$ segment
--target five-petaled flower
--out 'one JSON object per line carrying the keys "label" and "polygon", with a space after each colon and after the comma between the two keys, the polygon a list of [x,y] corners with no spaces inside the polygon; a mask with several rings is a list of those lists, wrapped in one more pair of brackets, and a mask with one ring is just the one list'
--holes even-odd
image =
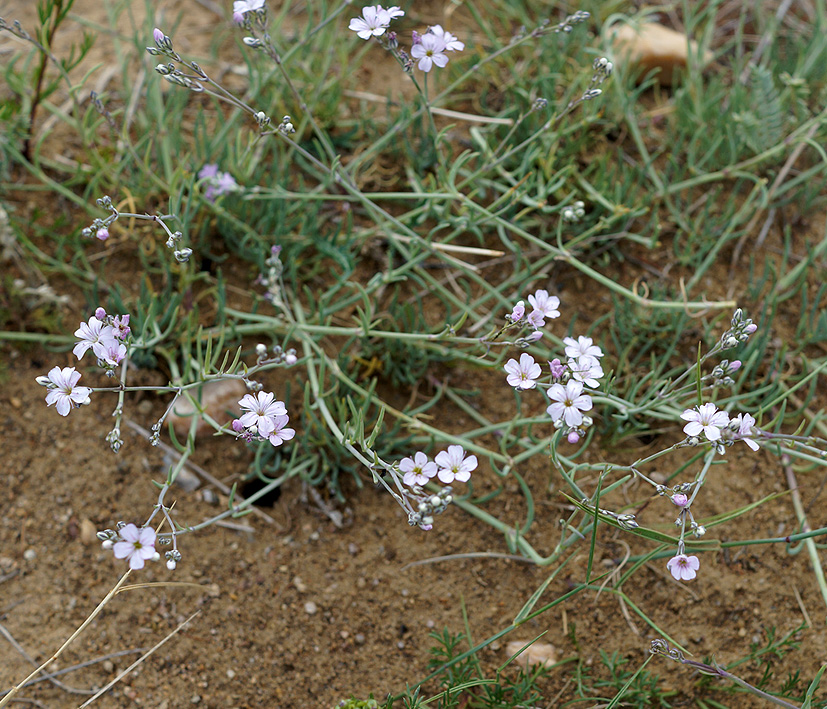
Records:
{"label": "five-petaled flower", "polygon": [[465,48],[465,44],[459,40],[456,36],[442,28],[441,25],[436,25],[429,27],[429,32],[440,38],[444,42],[446,51],[460,51]]}
{"label": "five-petaled flower", "polygon": [[598,380],[605,375],[598,359],[591,355],[582,355],[576,359],[570,359],[567,364],[575,380],[583,382],[587,386],[593,388],[597,388],[599,384]]}
{"label": "five-petaled flower", "polygon": [[514,359],[509,359],[504,368],[508,374],[507,381],[509,385],[518,389],[530,389],[536,386],[536,380],[541,374],[541,366],[537,364],[532,356],[525,352],[520,355],[519,363]]}
{"label": "five-petaled flower", "polygon": [[152,559],[157,554],[154,546],[156,539],[156,532],[150,527],[137,528],[135,524],[128,524],[119,530],[121,541],[116,542],[113,547],[115,557],[119,559],[128,559],[130,568],[135,570],[143,568],[146,560]]}
{"label": "five-petaled flower", "polygon": [[667,568],[676,580],[690,580],[696,578],[696,573],[700,565],[697,556],[687,556],[683,554],[678,554],[667,562]]}
{"label": "five-petaled flower", "polygon": [[441,68],[445,66],[448,62],[446,43],[443,39],[435,34],[427,33],[420,36],[420,41],[412,46],[411,51],[411,55],[414,59],[419,60],[417,65],[420,70],[427,73],[435,65]]}
{"label": "five-petaled flower", "polygon": [[289,421],[289,418],[286,414],[273,417],[273,421],[275,428],[268,436],[268,440],[274,447],[278,447],[285,441],[292,439],[295,435],[295,430],[286,426]]}
{"label": "five-petaled flower", "polygon": [[588,355],[599,358],[603,356],[603,352],[599,346],[593,344],[592,338],[580,336],[576,340],[570,337],[566,337],[563,341],[566,346],[565,351],[567,357],[576,359],[583,355]]}
{"label": "five-petaled flower", "polygon": [[439,469],[437,474],[440,481],[446,484],[452,483],[455,479],[461,482],[467,482],[470,478],[471,472],[476,469],[478,462],[475,455],[469,455],[466,459],[464,448],[459,445],[450,445],[447,451],[442,451],[436,455],[435,462]]}
{"label": "five-petaled flower", "polygon": [[427,455],[422,452],[416,452],[413,458],[407,457],[402,459],[399,464],[399,469],[404,473],[403,478],[403,483],[409,486],[418,485],[424,485],[437,474],[437,467],[436,463],[429,461]]}
{"label": "five-petaled flower", "polygon": [[81,374],[73,367],[62,368],[55,366],[48,374],[43,383],[50,389],[46,396],[47,407],[54,404],[57,411],[61,416],[67,416],[71,409],[89,402],[89,396],[92,390],[84,386],[77,386]]}
{"label": "five-petaled flower", "polygon": [[260,391],[257,395],[247,394],[238,402],[240,407],[247,411],[238,419],[243,427],[249,429],[254,427],[259,435],[263,437],[269,437],[276,429],[275,417],[287,415],[287,411],[283,402],[276,401],[273,393]]}
{"label": "five-petaled flower", "polygon": [[702,431],[709,441],[718,441],[722,438],[721,430],[729,424],[729,416],[727,412],[718,410],[715,404],[707,403],[692,409],[687,409],[681,415],[682,419],[689,422],[684,426],[683,430],[689,437],[697,437]]}
{"label": "five-petaled flower", "polygon": [[548,291],[541,289],[528,296],[528,301],[535,310],[541,312],[545,318],[555,319],[560,316],[559,308],[560,302],[558,296],[549,296]]}
{"label": "five-petaled flower", "polygon": [[571,379],[566,384],[556,383],[549,388],[549,397],[553,403],[547,407],[547,412],[555,422],[562,419],[567,426],[574,427],[579,426],[583,421],[583,412],[591,409],[593,405],[591,397],[583,393],[583,383]]}
{"label": "five-petaled flower", "polygon": [[[362,39],[367,40],[374,36],[380,36],[384,34],[392,18],[400,15],[405,13],[397,7],[393,7],[388,10],[383,9],[381,5],[375,6],[365,6],[362,10],[362,16],[357,18],[352,18],[349,25],[349,29],[355,32]],[[390,15],[392,10],[394,13],[393,17]]]}

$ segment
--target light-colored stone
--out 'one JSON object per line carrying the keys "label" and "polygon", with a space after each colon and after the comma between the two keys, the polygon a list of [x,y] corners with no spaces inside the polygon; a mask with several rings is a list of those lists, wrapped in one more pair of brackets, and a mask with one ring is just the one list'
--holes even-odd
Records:
{"label": "light-colored stone", "polygon": [[[639,68],[641,78],[653,69],[661,69],[656,78],[661,84],[670,85],[675,81],[678,69],[686,67],[689,54],[698,58],[698,44],[681,33],[656,23],[641,23],[637,25],[617,23],[610,26],[606,31],[607,45],[611,47],[615,65],[632,65]],[[706,49],[700,59],[701,66],[709,64],[713,58],[713,53]]]}
{"label": "light-colored stone", "polygon": [[[237,413],[236,417],[242,413],[237,402],[248,392],[246,386],[241,380],[233,379],[214,382],[203,385],[200,389],[201,408],[214,419],[221,424],[228,422],[229,418],[226,411],[231,410]],[[195,406],[183,395],[175,404],[173,409],[170,413],[168,419],[172,424],[177,436],[182,439],[188,435],[192,416],[197,415]],[[196,436],[211,435],[214,429],[199,416],[196,432]],[[194,399],[198,399],[198,389],[193,389],[191,393]]]}
{"label": "light-colored stone", "polygon": [[[525,666],[540,665],[547,667],[553,666],[557,661],[557,652],[553,646],[547,643],[536,642],[524,650],[515,661]],[[507,643],[506,648],[506,655],[510,658],[520,651],[531,640],[515,640]]]}

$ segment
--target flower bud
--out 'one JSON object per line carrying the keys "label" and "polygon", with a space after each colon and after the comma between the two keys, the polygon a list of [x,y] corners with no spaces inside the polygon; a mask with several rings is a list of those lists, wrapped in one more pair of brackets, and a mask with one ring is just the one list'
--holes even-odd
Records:
{"label": "flower bud", "polygon": [[96,231],[95,235],[98,240],[104,241],[109,238],[110,234],[106,227],[102,227]]}

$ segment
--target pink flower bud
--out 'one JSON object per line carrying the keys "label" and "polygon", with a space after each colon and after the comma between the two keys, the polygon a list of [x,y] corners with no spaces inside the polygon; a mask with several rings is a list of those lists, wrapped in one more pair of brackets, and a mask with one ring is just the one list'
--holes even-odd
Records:
{"label": "pink flower bud", "polygon": [[99,320],[103,321],[106,317],[106,312],[104,308],[102,307],[98,307],[95,312],[95,317]]}
{"label": "pink flower bud", "polygon": [[530,343],[538,341],[542,338],[543,334],[540,330],[536,330],[529,335],[525,337],[525,341]]}
{"label": "pink flower bud", "polygon": [[164,33],[158,28],[154,28],[153,33],[153,38],[156,43],[157,44],[163,41],[165,37]]}
{"label": "pink flower bud", "polygon": [[560,379],[563,375],[565,371],[565,367],[558,358],[556,358],[549,362],[552,376],[556,379]]}
{"label": "pink flower bud", "polygon": [[728,369],[728,373],[733,373],[737,371],[742,365],[742,362],[738,360],[734,360],[729,364]]}
{"label": "pink flower bud", "polygon": [[110,235],[108,230],[106,227],[99,228],[96,233],[96,236],[99,240],[104,241],[109,238]]}
{"label": "pink flower bud", "polygon": [[675,493],[671,498],[673,504],[680,508],[685,508],[688,504],[688,498],[686,494],[680,493]]}
{"label": "pink flower bud", "polygon": [[238,24],[243,24],[244,22],[244,13],[242,12],[234,12],[233,15],[233,21]]}
{"label": "pink flower bud", "polygon": [[244,426],[241,422],[240,419],[235,419],[232,423],[232,428],[236,433],[240,433],[244,431],[245,427]]}
{"label": "pink flower bud", "polygon": [[575,431],[571,431],[567,436],[568,443],[572,444],[576,444],[580,439],[580,435]]}

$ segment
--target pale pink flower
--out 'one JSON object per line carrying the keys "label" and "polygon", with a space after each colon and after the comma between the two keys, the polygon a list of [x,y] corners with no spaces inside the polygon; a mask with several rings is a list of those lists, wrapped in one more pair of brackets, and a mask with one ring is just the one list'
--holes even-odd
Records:
{"label": "pale pink flower", "polygon": [[567,426],[574,427],[579,426],[583,421],[583,412],[591,409],[593,405],[591,397],[583,393],[583,384],[573,379],[564,384],[556,383],[549,388],[549,398],[554,402],[547,408],[547,412],[555,423],[562,419]]}
{"label": "pale pink flower", "polygon": [[541,289],[528,296],[528,300],[534,309],[541,312],[544,317],[552,319],[560,317],[559,307],[560,303],[559,297],[554,296],[549,296],[548,291]]}
{"label": "pale pink flower", "polygon": [[684,426],[683,430],[689,437],[697,437],[702,431],[709,441],[716,441],[721,439],[721,430],[729,424],[729,417],[726,411],[718,411],[716,405],[712,403],[707,403],[692,409],[687,409],[679,416],[684,420],[689,422]]}
{"label": "pale pink flower", "polygon": [[156,539],[156,532],[150,527],[137,528],[135,524],[128,524],[119,530],[121,541],[116,542],[113,547],[115,559],[129,559],[130,568],[136,570],[143,568],[146,560],[152,559],[156,553],[154,546]]}
{"label": "pale pink flower", "polygon": [[536,379],[540,377],[541,373],[541,366],[537,364],[532,356],[525,352],[520,355],[519,363],[514,359],[509,359],[504,368],[508,374],[507,381],[509,385],[518,389],[530,389],[536,386]]}
{"label": "pale pink flower", "polygon": [[556,358],[549,362],[551,374],[554,379],[560,379],[566,371],[566,367],[562,364],[558,358]]}
{"label": "pale pink flower", "polygon": [[678,554],[667,562],[667,568],[676,580],[691,580],[696,577],[696,573],[699,568],[699,559],[695,556],[687,556],[683,554]]}
{"label": "pale pink flower", "polygon": [[588,355],[599,358],[603,356],[603,352],[599,346],[593,344],[593,340],[589,337],[580,336],[575,340],[569,337],[564,338],[565,352],[568,357],[576,359],[583,355]]}
{"label": "pale pink flower", "polygon": [[475,455],[469,455],[466,459],[464,448],[459,445],[450,445],[447,451],[441,451],[435,458],[436,464],[439,468],[437,475],[440,481],[446,484],[452,483],[455,479],[461,482],[467,482],[470,478],[471,472],[476,469],[478,462]]}
{"label": "pale pink flower", "polygon": [[276,428],[269,434],[269,441],[274,447],[278,447],[284,442],[293,438],[296,433],[294,429],[285,427],[289,420],[288,415],[278,415],[273,418],[273,422]]}
{"label": "pale pink flower", "polygon": [[680,508],[686,508],[689,502],[687,495],[682,493],[676,493],[671,496],[671,500],[676,506]]}
{"label": "pale pink flower", "polygon": [[430,32],[444,41],[446,51],[460,51],[465,48],[465,44],[457,39],[458,38],[451,33],[445,30],[439,25],[435,25],[428,28]]}
{"label": "pale pink flower", "polygon": [[544,315],[542,311],[534,309],[526,316],[526,322],[532,327],[537,331],[545,325]]}
{"label": "pale pink flower", "polygon": [[429,72],[434,65],[441,68],[445,66],[448,62],[448,58],[445,53],[446,49],[446,45],[442,38],[430,33],[426,33],[420,37],[420,42],[412,46],[411,51],[411,56],[415,59],[419,60],[417,65],[420,70],[424,72]]}
{"label": "pale pink flower", "polygon": [[436,463],[429,461],[427,455],[422,452],[416,452],[413,458],[407,457],[402,459],[399,464],[400,470],[404,473],[403,478],[403,483],[409,486],[418,485],[424,485],[437,474],[437,467]]}
{"label": "pale pink flower", "polygon": [[[78,359],[82,359],[87,350],[94,347],[103,340],[115,338],[116,334],[115,328],[106,324],[101,320],[94,316],[87,322],[81,322],[79,329],[75,331],[74,335],[79,338],[79,342],[73,347],[73,352]],[[102,357],[94,348],[93,351],[98,358]]]}
{"label": "pale pink flower", "polygon": [[604,376],[604,372],[600,364],[599,360],[591,355],[582,355],[576,359],[569,359],[567,365],[574,379],[582,382],[587,386],[593,388],[597,388],[599,384],[598,380]]}
{"label": "pale pink flower", "polygon": [[112,326],[114,331],[114,336],[121,340],[125,340],[131,332],[131,328],[129,327],[130,315],[126,313],[125,315],[117,316],[113,318]]}
{"label": "pale pink flower", "polygon": [[731,428],[737,426],[737,430],[735,434],[737,436],[737,440],[741,440],[749,446],[753,451],[757,451],[760,447],[758,443],[750,437],[753,433],[753,427],[755,423],[755,418],[746,412],[733,418],[730,422]]}
{"label": "pale pink flower", "polygon": [[100,360],[113,367],[118,365],[123,360],[127,353],[127,347],[121,342],[113,337],[101,341],[93,348],[96,355]]}
{"label": "pale pink flower", "polygon": [[[367,40],[374,36],[379,36],[385,33],[391,20],[390,13],[382,8],[381,5],[363,7],[361,17],[351,19],[349,29],[357,33],[360,38]],[[393,8],[395,11],[399,8]]]}
{"label": "pale pink flower", "polygon": [[82,375],[72,367],[61,368],[56,365],[48,374],[46,386],[50,387],[46,397],[47,406],[54,404],[57,411],[61,416],[67,416],[71,409],[88,402],[91,388],[76,385]]}
{"label": "pale pink flower", "polygon": [[259,391],[257,395],[247,394],[239,401],[239,405],[242,409],[248,411],[238,419],[245,428],[255,427],[257,433],[263,437],[268,437],[277,428],[273,419],[277,416],[283,416],[288,413],[283,402],[274,400],[274,393]]}

